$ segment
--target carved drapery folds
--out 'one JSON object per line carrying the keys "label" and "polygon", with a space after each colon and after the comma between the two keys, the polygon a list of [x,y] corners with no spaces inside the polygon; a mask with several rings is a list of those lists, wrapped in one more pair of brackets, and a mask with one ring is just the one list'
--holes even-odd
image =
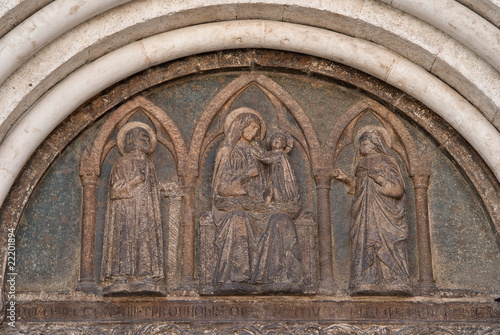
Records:
{"label": "carved drapery folds", "polygon": [[353,168],[353,175],[349,175],[338,169],[334,171],[334,178],[344,182],[348,187],[348,193],[353,195],[351,210],[351,230],[350,234],[352,255],[350,289],[354,293],[372,294],[376,293],[387,294],[409,294],[411,291],[408,261],[408,239],[409,229],[407,219],[405,185],[401,169],[390,147],[392,141],[383,128],[368,126],[359,130],[355,140],[356,156]]}
{"label": "carved drapery folds", "polygon": [[300,262],[301,256],[294,220],[299,214],[301,210],[300,198],[294,174],[287,157],[283,151],[287,141],[275,136],[270,138],[273,146],[272,151],[265,151],[258,143],[259,134],[263,133],[263,121],[257,112],[249,108],[241,108],[233,111],[226,117],[228,125],[225,139],[218,150],[212,186],[214,222],[217,227],[215,243],[218,249],[218,254],[213,281],[216,292],[225,293],[260,292],[293,292],[301,290],[302,278]]}
{"label": "carved drapery folds", "polygon": [[[368,333],[373,325],[429,323],[451,329],[463,321],[478,324],[478,332],[490,331],[485,325],[498,320],[497,292],[498,233],[498,184],[488,167],[463,138],[431,111],[417,101],[369,76],[332,62],[301,55],[262,50],[233,50],[196,56],[155,67],[122,82],[82,105],[51,134],[27,165],[0,214],[2,223],[18,222],[15,232],[19,271],[16,280],[16,309],[21,333],[43,329],[68,330],[68,322],[81,330],[98,323],[104,332],[177,329],[182,332],[279,331],[304,332],[313,322],[319,332],[339,330],[339,323],[363,323]],[[4,293],[13,286],[4,249]],[[275,320],[289,320],[295,328],[272,328]],[[347,187],[339,180],[338,168],[350,179]],[[139,149],[138,139],[151,143]],[[3,310],[11,306],[6,293]],[[384,297],[350,297],[359,294]],[[146,130],[132,135],[132,128]],[[360,149],[365,140],[369,149]]]}
{"label": "carved drapery folds", "polygon": [[[274,293],[297,294],[334,294],[338,291],[333,280],[336,269],[333,258],[332,222],[331,211],[336,204],[331,198],[331,179],[344,181],[353,197],[351,211],[351,294],[424,294],[434,289],[432,268],[427,191],[431,172],[426,153],[419,154],[413,139],[400,121],[384,107],[370,99],[364,99],[353,105],[333,126],[325,142],[321,144],[308,115],[289,93],[267,76],[256,74],[240,75],[223,88],[206,106],[196,121],[189,145],[167,112],[143,97],[136,97],[113,112],[103,125],[90,147],[81,157],[80,175],[83,192],[82,244],[79,289],[96,292],[103,288],[103,294],[166,294],[167,289],[197,291],[202,294],[265,294]],[[110,179],[102,258],[95,260],[96,224],[96,200],[102,165],[113,147],[119,147],[122,155],[114,164]],[[414,290],[408,261],[408,221],[405,195],[410,191],[405,183],[407,176],[413,181],[417,232],[419,287]],[[158,180],[152,159],[155,141],[169,150],[175,162],[177,178],[173,181]],[[252,106],[236,107],[240,98],[255,88],[272,107],[264,111]],[[343,150],[353,145],[355,149],[351,173],[337,170],[337,160]],[[210,210],[196,211],[202,193],[197,191],[201,180],[210,180]],[[125,230],[140,231],[142,221],[151,230],[127,240]],[[130,119],[138,112],[143,113],[152,125],[135,124]],[[360,129],[360,122],[368,113],[376,117],[376,124]],[[130,272],[126,267],[138,268],[155,263],[161,270]],[[158,218],[160,203],[169,203],[168,217]],[[129,213],[128,207],[142,204],[148,199],[147,210]],[[129,140],[131,148],[125,148],[126,138],[132,129],[144,129]],[[142,195],[136,195],[141,185],[147,182],[150,186]],[[197,261],[199,265],[199,289],[195,286],[195,272]],[[211,154],[214,166],[208,171],[205,167]],[[100,265],[102,278],[97,278],[94,269]],[[142,136],[147,143],[143,149],[139,148]],[[316,192],[304,194],[305,185]],[[149,252],[136,252],[142,244]],[[162,237],[162,229],[169,231],[166,237]],[[200,179],[200,173],[211,174]]]}
{"label": "carved drapery folds", "polygon": [[[353,195],[350,214],[351,218],[351,260],[350,289],[352,294],[429,294],[435,289],[432,266],[427,192],[431,172],[429,158],[425,152],[420,153],[408,131],[397,118],[384,107],[368,98],[350,108],[332,129],[328,144],[333,150],[328,150],[329,160],[333,160],[334,167],[340,154],[347,146],[354,145],[356,151],[351,174],[338,169],[333,170],[333,177],[347,185],[348,193]],[[409,190],[405,189],[404,172],[413,180],[416,215],[418,262],[419,276],[417,290],[412,290],[408,259],[408,249],[409,227],[406,197]],[[368,114],[374,115],[379,125],[371,125],[358,129],[360,120]]]}
{"label": "carved drapery folds", "polygon": [[[102,283],[104,295],[141,294],[166,295],[165,277],[172,281],[169,285],[175,284],[177,267],[165,261],[164,250],[163,225],[161,215],[161,190],[164,197],[170,197],[170,217],[166,220],[169,230],[168,251],[167,255],[169,259],[178,259],[177,252],[171,249],[177,247],[180,231],[179,226],[180,216],[179,185],[175,182],[158,180],[156,169],[150,157],[159,143],[170,151],[178,167],[182,167],[186,150],[179,131],[168,116],[159,108],[144,98],[139,97],[125,104],[112,114],[99,131],[90,149],[86,150],[82,156],[80,166],[81,183],[83,188],[81,265],[78,289],[95,293],[99,291],[97,283]],[[103,164],[107,156],[115,146],[121,155],[113,164],[110,176],[105,220],[102,259],[95,260],[96,205],[98,182]],[[143,113],[153,126],[140,122],[130,120],[136,113]],[[100,265],[100,279],[94,272],[96,260]],[[169,274],[164,274],[167,268]]]}
{"label": "carved drapery folds", "polygon": [[141,122],[129,122],[120,129],[117,136],[117,145],[122,155],[113,166],[111,172],[108,195],[107,212],[105,220],[102,263],[101,264],[101,282],[108,284],[102,292],[107,295],[118,293],[147,292],[161,294],[165,294],[162,283],[164,276],[163,237],[160,204],[160,187],[155,167],[148,156],[152,154],[156,147],[156,137],[152,129],[147,125]]}
{"label": "carved drapery folds", "polygon": [[[313,208],[304,208],[294,170],[287,154],[292,150],[301,150],[308,161],[307,171],[314,169],[311,157],[318,155],[319,143],[306,114],[298,105],[279,85],[263,75],[245,75],[233,81],[210,102],[197,126],[191,149],[200,147],[202,156],[213,147],[216,140],[222,138],[222,142],[217,146],[211,188],[212,210],[204,214],[200,221],[201,229],[201,263],[200,294],[225,294],[314,293],[316,289],[316,238]],[[267,125],[261,112],[248,107],[234,108],[235,101],[249,88],[258,88],[275,108],[266,118],[274,124],[275,129],[271,130],[265,141]],[[219,118],[219,125],[202,139],[195,136],[206,132],[215,118]],[[285,113],[292,114],[297,124],[290,123]],[[298,145],[292,149],[294,142]]]}

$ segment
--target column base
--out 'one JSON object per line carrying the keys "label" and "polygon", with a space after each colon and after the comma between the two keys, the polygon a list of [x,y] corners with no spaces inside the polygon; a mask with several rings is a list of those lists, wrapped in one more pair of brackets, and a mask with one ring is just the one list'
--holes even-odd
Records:
{"label": "column base", "polygon": [[183,295],[189,296],[198,294],[198,285],[194,280],[192,277],[181,277],[178,287],[174,290]]}
{"label": "column base", "polygon": [[421,296],[428,296],[432,295],[437,291],[437,287],[436,286],[435,281],[419,281],[416,293]]}
{"label": "column base", "polygon": [[148,296],[165,296],[167,292],[166,288],[158,283],[150,281],[146,281],[142,282],[134,282],[114,283],[107,286],[103,289],[103,296],[139,296],[143,295]]}
{"label": "column base", "polygon": [[100,288],[96,285],[94,281],[89,279],[83,279],[79,280],[76,286],[76,290],[95,295],[100,295]]}

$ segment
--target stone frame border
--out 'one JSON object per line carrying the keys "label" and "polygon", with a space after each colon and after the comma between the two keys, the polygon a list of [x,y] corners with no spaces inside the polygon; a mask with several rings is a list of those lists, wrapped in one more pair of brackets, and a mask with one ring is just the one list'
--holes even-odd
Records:
{"label": "stone frame border", "polygon": [[[471,183],[481,198],[494,226],[498,238],[500,238],[500,210],[497,205],[500,201],[500,185],[491,170],[465,139],[435,113],[405,93],[377,79],[352,68],[329,61],[311,56],[279,51],[259,50],[250,49],[216,52],[178,60],[146,70],[111,87],[79,107],[52,132],[32,156],[17,180],[2,208],[0,221],[4,223],[0,227],[0,245],[6,245],[6,230],[13,226],[17,228],[17,224],[30,195],[51,164],[65,147],[89,125],[107,111],[149,88],[169,81],[200,74],[233,71],[283,70],[321,79],[327,79],[342,85],[357,88],[392,111],[400,114],[419,126],[438,143],[445,153],[460,167],[462,172]],[[3,266],[1,275],[2,283],[5,279]]]}

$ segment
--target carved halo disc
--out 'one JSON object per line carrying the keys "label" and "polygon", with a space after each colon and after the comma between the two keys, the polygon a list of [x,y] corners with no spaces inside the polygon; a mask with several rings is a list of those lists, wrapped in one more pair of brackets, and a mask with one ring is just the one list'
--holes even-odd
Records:
{"label": "carved halo disc", "polygon": [[145,130],[148,132],[151,142],[150,149],[147,154],[153,153],[156,147],[157,143],[156,135],[155,134],[151,127],[144,123],[135,121],[136,122],[130,122],[123,126],[118,133],[117,138],[117,145],[122,155],[126,154],[125,149],[125,140],[127,133],[131,130],[135,128],[140,128]]}

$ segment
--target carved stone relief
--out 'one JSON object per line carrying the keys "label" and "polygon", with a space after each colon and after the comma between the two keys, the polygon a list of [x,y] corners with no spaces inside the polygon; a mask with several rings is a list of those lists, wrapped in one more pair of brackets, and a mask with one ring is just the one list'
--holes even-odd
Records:
{"label": "carved stone relief", "polygon": [[[289,97],[283,103],[277,95],[277,85],[264,76],[242,76],[229,85],[226,91],[218,94],[210,105],[219,106],[219,127],[210,136],[224,136],[216,151],[211,182],[211,210],[205,214],[201,224],[201,294],[284,294],[313,293],[316,289],[316,242],[315,225],[311,208],[304,207],[294,171],[288,156],[294,144],[294,138],[308,147],[306,140],[286,118],[285,113],[290,113],[286,106],[294,103]],[[275,127],[266,135],[268,126],[261,113],[249,107],[230,108],[238,102],[238,98],[251,90],[270,102],[272,107],[267,118],[283,129]],[[303,116],[298,121],[304,120]]]}
{"label": "carved stone relief", "polygon": [[302,277],[300,262],[301,257],[294,219],[298,217],[301,210],[300,198],[292,168],[283,150],[286,144],[285,139],[276,135],[271,138],[272,151],[266,152],[259,143],[265,133],[265,124],[261,116],[254,110],[242,107],[233,111],[225,119],[225,138],[217,152],[212,188],[213,196],[213,212],[214,222],[217,227],[215,242],[218,249],[218,256],[214,276],[214,293],[284,292],[289,293],[301,292]]}
{"label": "carved stone relief", "polygon": [[[140,98],[116,111],[100,130],[91,148],[85,151],[81,158],[80,169],[83,191],[82,240],[90,240],[89,244],[82,243],[80,278],[77,288],[84,291],[97,293],[102,292],[104,296],[119,295],[167,295],[167,286],[174,287],[179,282],[178,265],[178,251],[179,247],[181,199],[182,191],[176,181],[165,181],[159,180],[154,162],[150,158],[154,153],[158,143],[175,153],[175,144],[182,150],[182,144],[173,142],[169,138],[168,133],[175,134],[175,129],[164,114],[156,107],[146,100]],[[95,260],[95,244],[97,209],[96,203],[98,180],[101,176],[102,165],[113,148],[121,154],[112,165],[109,177],[101,259]],[[153,124],[154,129],[146,123],[138,121],[131,121],[134,115],[145,114],[145,120]],[[164,199],[169,199],[169,217],[162,217]],[[95,261],[100,265],[100,279],[94,272]],[[168,240],[163,237],[164,224],[167,232]]]}
{"label": "carved stone relief", "polygon": [[[367,77],[365,87],[359,81],[363,75],[326,61],[317,62],[296,54],[298,68],[309,61],[309,71],[286,73],[274,64],[282,57],[284,64],[289,64],[291,55],[274,52],[244,52],[236,58],[247,66],[233,72],[234,51],[219,55],[208,55],[152,70],[89,102],[68,119],[33,159],[33,169],[28,168],[10,198],[26,196],[20,190],[40,188],[41,198],[57,187],[69,187],[79,194],[82,212],[64,213],[63,224],[76,226],[64,238],[74,241],[76,264],[57,289],[48,281],[29,286],[22,282],[19,305],[19,333],[33,334],[46,324],[46,333],[66,332],[151,334],[164,332],[221,334],[232,333],[264,334],[278,332],[295,334],[378,333],[412,334],[427,331],[457,333],[464,331],[458,323],[468,319],[479,333],[494,332],[500,314],[489,285],[480,290],[462,283],[448,286],[441,276],[450,265],[443,261],[443,250],[469,250],[466,242],[458,247],[445,241],[443,224],[435,216],[442,200],[436,198],[438,186],[461,187],[462,200],[484,203],[464,220],[484,234],[481,241],[497,241],[492,227],[498,227],[495,201],[500,189],[491,173],[465,144],[455,148],[460,139],[452,130],[441,129],[434,139],[427,138],[433,127],[444,127],[434,114],[387,87],[372,88],[378,83]],[[7,203],[2,215],[2,230],[7,216],[20,222],[20,252],[52,243],[48,236],[29,232],[31,226],[57,230],[57,225],[38,214],[37,201],[25,199],[29,204],[24,214]],[[464,161],[449,183],[436,168],[465,151],[472,159]],[[494,243],[485,250],[477,262],[498,258]],[[43,175],[52,176],[51,168],[62,176],[60,184],[43,181]],[[450,220],[458,220],[447,199],[442,213]],[[199,73],[198,59],[203,59],[206,66],[221,72]],[[69,159],[63,163],[56,157],[72,145]],[[31,268],[21,267],[20,273],[36,273],[36,261]],[[254,64],[266,64],[266,69],[253,69]],[[430,329],[414,326],[429,321]],[[376,89],[385,94],[375,99]],[[456,296],[465,301],[445,300]],[[487,275],[494,279],[494,268]],[[335,81],[351,83],[342,86]],[[471,264],[469,255],[464,264]]]}
{"label": "carved stone relief", "polygon": [[344,335],[392,335],[451,334],[469,334],[494,335],[500,333],[500,327],[494,326],[487,327],[473,326],[463,326],[457,325],[452,327],[419,325],[415,326],[406,326],[400,325],[363,327],[359,325],[341,324],[336,324],[321,326],[314,323],[300,324],[273,323],[264,324],[251,324],[231,326],[217,324],[202,328],[171,324],[151,324],[132,326],[99,326],[75,327],[53,324],[30,330],[14,332],[10,335],[34,335],[45,334],[50,335],[63,334],[122,335],[158,335],[162,334],[181,335],[212,335],[216,334],[227,335],[237,334],[254,335],[269,335],[280,334],[301,335],[305,334]]}
{"label": "carved stone relief", "polygon": [[352,253],[350,286],[353,293],[364,294],[407,294],[411,292],[407,251],[408,225],[406,214],[406,206],[405,187],[402,172],[391,148],[392,141],[388,132],[384,129],[368,126],[360,130],[355,140],[356,146],[356,158],[353,167],[353,175],[348,175],[339,169],[334,171],[334,178],[343,182],[349,187],[348,193],[353,195],[351,210],[351,239]]}
{"label": "carved stone relief", "polygon": [[162,224],[160,210],[160,186],[154,165],[149,160],[147,156],[155,150],[156,144],[156,137],[152,129],[145,124],[138,122],[130,122],[122,127],[117,136],[117,144],[123,156],[115,164],[111,172],[110,185],[104,236],[103,258],[101,265],[101,281],[111,283],[103,289],[103,294],[110,295],[136,292],[165,293],[161,283],[164,278],[164,266]]}
{"label": "carved stone relief", "polygon": [[[340,169],[334,169],[332,176],[348,186],[348,193],[353,195],[349,211],[350,221],[350,247],[351,251],[350,278],[350,289],[352,294],[429,294],[435,290],[430,239],[430,232],[427,194],[431,172],[429,159],[423,148],[419,149],[405,126],[386,109],[369,101],[365,101],[352,107],[337,123],[331,133],[330,142],[335,149],[330,152],[335,167],[341,154],[348,147],[354,147],[353,163],[351,163],[352,174],[347,174]],[[418,283],[412,283],[408,253],[409,228],[413,225],[409,222],[408,197],[410,190],[404,180],[406,175],[411,176],[413,183],[412,206],[416,213],[416,239],[418,258]],[[371,124],[360,128],[362,122]]]}

